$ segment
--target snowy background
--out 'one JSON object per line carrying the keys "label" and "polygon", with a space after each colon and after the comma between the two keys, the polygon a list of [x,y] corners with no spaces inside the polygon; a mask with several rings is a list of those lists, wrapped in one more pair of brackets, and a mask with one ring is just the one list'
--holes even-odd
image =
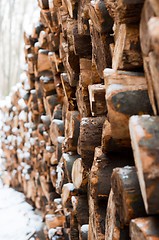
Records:
{"label": "snowy background", "polygon": [[19,76],[22,71],[24,67],[24,55],[23,53],[24,49],[23,34],[24,30],[28,32],[31,32],[33,24],[36,22],[39,17],[39,10],[37,6],[37,0],[0,0],[0,98],[9,93],[11,87],[19,80]]}

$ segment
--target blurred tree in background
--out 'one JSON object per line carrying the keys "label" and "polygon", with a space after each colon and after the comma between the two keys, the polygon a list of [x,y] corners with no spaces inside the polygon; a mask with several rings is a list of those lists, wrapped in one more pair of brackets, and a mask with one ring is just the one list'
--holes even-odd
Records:
{"label": "blurred tree in background", "polygon": [[25,65],[23,51],[23,45],[24,47],[23,38],[23,34],[24,30],[29,33],[31,33],[31,27],[38,17],[38,13],[39,15],[37,4],[37,0],[0,0],[0,98],[8,94],[11,88],[19,79],[20,74]]}

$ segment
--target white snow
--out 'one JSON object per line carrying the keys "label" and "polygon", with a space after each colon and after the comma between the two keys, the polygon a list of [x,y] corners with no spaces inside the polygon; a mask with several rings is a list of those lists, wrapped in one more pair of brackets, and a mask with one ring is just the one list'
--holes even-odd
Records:
{"label": "white snow", "polygon": [[48,230],[50,231],[48,233],[49,239],[53,239],[51,238],[56,234],[57,230],[56,228],[52,228]]}
{"label": "white snow", "polygon": [[25,203],[25,198],[23,194],[3,185],[1,181],[0,182],[0,235],[0,240],[25,240],[30,239],[35,232],[39,231],[42,227],[42,220],[40,216],[35,214],[32,208],[33,207],[26,202]]}
{"label": "white snow", "polygon": [[118,91],[124,88],[125,87],[121,84],[112,84],[110,85],[109,85],[106,92],[106,96],[108,97],[110,93],[111,95],[112,91]]}
{"label": "white snow", "polygon": [[17,137],[17,145],[19,146],[22,142],[23,141],[22,137],[18,136]]}
{"label": "white snow", "polygon": [[26,107],[26,104],[23,98],[22,98],[18,100],[18,104],[22,110],[23,109]]}
{"label": "white snow", "polygon": [[75,188],[73,184],[74,183],[67,183],[63,185],[66,187],[71,191],[73,191]]}
{"label": "white snow", "polygon": [[35,139],[34,138],[30,138],[30,143],[32,147],[35,143]]}
{"label": "white snow", "polygon": [[81,231],[85,233],[89,232],[88,231],[88,226],[90,225],[87,224],[85,224],[81,226]]}
{"label": "white snow", "polygon": [[104,71],[104,76],[109,76],[113,74],[114,72],[115,74],[115,70],[110,68],[105,68]]}
{"label": "white snow", "polygon": [[62,165],[63,163],[60,164],[60,162],[58,166],[57,164],[56,173],[57,171],[57,176],[56,187],[59,188],[61,184],[63,175],[64,175],[64,171],[62,169]]}
{"label": "white snow", "polygon": [[22,111],[21,111],[19,115],[19,120],[21,121],[25,121],[23,122],[27,121],[27,114],[24,110]]}
{"label": "white snow", "polygon": [[5,125],[3,129],[5,133],[6,132],[9,132],[11,128],[10,127],[9,125]]}

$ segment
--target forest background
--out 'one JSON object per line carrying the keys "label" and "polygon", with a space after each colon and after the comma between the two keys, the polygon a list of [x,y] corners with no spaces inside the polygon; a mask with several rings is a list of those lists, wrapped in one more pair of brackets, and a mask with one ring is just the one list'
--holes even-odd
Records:
{"label": "forest background", "polygon": [[0,0],[0,98],[2,98],[7,95],[8,95],[11,89],[20,78],[20,74],[25,70],[27,66],[26,66],[24,58],[24,45],[23,36],[24,30],[29,34],[31,33],[33,24],[36,24],[39,16],[39,11],[37,5],[37,0]]}

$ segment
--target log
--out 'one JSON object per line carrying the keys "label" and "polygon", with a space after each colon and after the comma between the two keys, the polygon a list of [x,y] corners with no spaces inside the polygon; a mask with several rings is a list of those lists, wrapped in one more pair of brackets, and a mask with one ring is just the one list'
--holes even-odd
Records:
{"label": "log", "polygon": [[78,189],[82,192],[87,192],[88,176],[89,173],[88,172],[85,168],[81,158],[77,158],[74,162],[72,168],[72,181],[76,189]]}
{"label": "log", "polygon": [[89,11],[89,15],[94,27],[99,33],[103,33],[110,34],[114,31],[112,31],[113,24],[113,20],[110,16],[104,2],[105,1],[99,0],[95,1],[91,1],[89,5],[88,4]]}
{"label": "log", "polygon": [[60,75],[63,88],[65,96],[67,101],[68,109],[70,111],[76,110],[77,106],[75,93],[75,89],[76,91],[75,87],[70,86],[68,76],[66,73],[63,73]]}
{"label": "log", "polygon": [[140,70],[141,72],[143,64],[140,46],[139,35],[139,26],[137,25],[120,24],[116,29],[115,34],[115,46],[113,54],[112,64],[112,68],[115,70],[119,69],[122,70],[133,70],[135,71]]}
{"label": "log", "polygon": [[[51,34],[50,32],[48,38],[49,46],[48,48],[49,50],[51,52],[53,51],[58,52],[59,48],[60,37],[61,29],[60,25],[58,25],[56,24],[57,20],[57,15],[56,11],[52,13],[51,11],[52,22],[53,21],[55,21],[55,23],[53,23],[53,27],[51,29]],[[63,67],[59,59],[58,65],[56,67],[58,66],[58,71],[62,71],[61,70]]]}
{"label": "log", "polygon": [[44,25],[48,26],[48,27],[51,31],[53,28],[53,23],[51,13],[49,9],[42,9],[40,13],[41,14],[41,18],[43,18],[42,23],[43,21]]}
{"label": "log", "polygon": [[129,228],[126,226],[123,227],[120,223],[116,210],[114,199],[114,194],[112,190],[111,190],[108,201],[106,217],[105,226],[105,240],[110,240],[114,239],[119,240],[126,240],[130,239],[129,236]]}
{"label": "log", "polygon": [[89,176],[89,193],[92,198],[97,200],[99,199],[103,199],[108,200],[109,192],[110,194],[111,184],[111,176],[114,168],[118,166],[119,167],[124,167],[129,162],[130,165],[134,164],[132,155],[127,153],[124,157],[124,154],[107,154],[107,155],[103,153],[101,147],[96,147],[95,150],[94,156],[94,160],[92,166]]}
{"label": "log", "polygon": [[63,104],[64,98],[64,93],[61,81],[60,75],[58,74],[54,76],[54,82],[57,95],[57,96],[59,103]]}
{"label": "log", "polygon": [[[148,97],[147,88],[146,84],[145,86],[141,86],[137,85],[135,88],[135,85],[130,87],[125,85],[116,86],[114,83],[107,88],[106,93],[106,97],[108,112],[109,119],[111,126],[112,137],[120,139],[129,139],[128,124],[129,117],[133,115],[142,114],[140,113],[147,114],[151,114],[152,112],[150,103]],[[115,123],[116,125],[118,121],[118,129],[115,129]],[[146,98],[147,101],[143,102]],[[138,103],[141,102],[141,105]],[[124,125],[124,127],[121,126]],[[124,102],[125,99],[125,104]]]}
{"label": "log", "polygon": [[64,136],[64,124],[63,120],[55,119],[53,119],[52,123],[51,121],[50,130],[50,137],[53,144],[56,145],[57,143],[57,137],[62,136]]}
{"label": "log", "polygon": [[144,65],[145,74],[147,81],[148,85],[148,89],[149,95],[153,110],[155,115],[158,113],[158,97],[157,92],[158,84],[158,80],[155,75],[157,73],[158,75],[157,64],[156,66],[157,60],[158,62],[157,57],[155,49],[154,41],[156,41],[156,46],[157,44],[157,40],[155,36],[157,34],[158,28],[158,21],[157,19],[159,15],[158,14],[159,5],[157,1],[152,1],[152,2],[147,0],[144,5],[141,17],[140,32],[140,39]]}
{"label": "log", "polygon": [[85,58],[81,58],[80,61],[80,77],[78,85],[76,90],[76,94],[78,109],[82,117],[87,117],[91,116],[90,107],[89,96],[88,89],[88,85],[91,84],[92,80],[92,76],[91,78],[92,72],[92,61],[89,59]]}
{"label": "log", "polygon": [[62,190],[61,199],[62,197],[62,204],[64,211],[65,215],[67,215],[70,211],[71,213],[72,206],[73,208],[71,200],[72,196],[76,196],[77,195],[77,191],[72,183],[66,183],[68,184],[64,184]]}
{"label": "log", "polygon": [[110,152],[116,150],[114,151],[119,151],[121,148],[121,140],[120,142],[116,141],[112,138],[111,127],[111,125],[107,118],[103,125],[102,134],[101,143],[102,151],[105,153]]}
{"label": "log", "polygon": [[141,14],[141,12],[144,2],[144,0],[137,0],[129,1],[119,0],[115,1],[110,0],[106,0],[104,1],[106,6],[107,7],[110,14],[113,18],[116,23],[122,23],[135,24],[139,23]]}
{"label": "log", "polygon": [[158,125],[158,121],[159,121],[158,117],[151,117],[148,115],[141,116],[135,116],[131,117],[129,125],[132,144],[134,156],[135,163],[137,170],[141,191],[146,211],[149,214],[157,214],[159,211],[159,207],[157,202],[158,194],[158,183],[159,179],[158,174],[158,145],[157,145],[159,133]]}
{"label": "log", "polygon": [[[116,143],[115,145],[118,145],[118,149],[126,147],[130,147],[130,140],[128,124],[130,116],[143,113],[148,114],[152,114],[152,109],[149,101],[146,82],[145,78],[139,73],[128,72],[124,71],[114,72],[108,69],[104,71],[105,78],[106,94],[106,99],[108,112],[108,116],[110,124],[111,132],[109,129],[112,141]],[[108,137],[109,143],[111,138]],[[108,131],[106,134],[108,135]],[[105,144],[106,147],[106,141]],[[108,125],[109,127],[109,122]]]}
{"label": "log", "polygon": [[116,208],[120,221],[122,225],[129,225],[130,221],[135,218],[145,216],[146,214],[143,201],[139,184],[137,174],[135,167],[125,166],[127,167],[121,168],[117,168],[113,169],[113,172],[111,178],[111,183],[112,189],[114,193],[114,200]]}
{"label": "log", "polygon": [[112,61],[110,49],[110,45],[113,41],[113,38],[109,35],[100,33],[95,29],[93,23],[92,25],[91,19],[89,22],[90,26],[90,30],[92,45],[92,55],[96,64],[96,67],[99,75],[103,80],[103,70],[108,67],[111,67]]}
{"label": "log", "polygon": [[59,105],[56,105],[53,112],[53,116],[52,119],[57,119],[62,120],[62,108],[61,104],[57,104]]}
{"label": "log", "polygon": [[105,240],[110,240],[114,238],[114,236],[113,236],[116,231],[115,220],[115,216],[116,212],[115,203],[113,200],[114,198],[114,194],[112,190],[113,189],[111,189],[108,200],[108,203],[106,212],[105,229]]}
{"label": "log", "polygon": [[[49,52],[49,56],[48,56],[51,63],[52,68],[54,75],[59,74],[57,73],[62,73],[64,71],[64,67],[62,61],[59,56],[59,55],[54,52]],[[59,42],[57,45],[59,46]]]}
{"label": "log", "polygon": [[57,97],[57,94],[53,94],[55,95],[50,95],[45,98],[44,96],[43,99],[44,105],[46,113],[46,114],[50,116],[51,119],[53,115],[53,113],[55,106],[59,104],[59,101]]}
{"label": "log", "polygon": [[49,0],[38,0],[38,1],[40,8],[44,9],[48,9],[49,8],[48,1]]}
{"label": "log", "polygon": [[41,119],[44,125],[45,129],[47,129],[48,131],[51,121],[50,120],[50,116],[46,115],[41,115]]}
{"label": "log", "polygon": [[89,2],[91,1],[87,0],[82,0],[78,1],[78,20],[77,18],[78,24],[78,33],[81,35],[90,35],[89,29],[89,25],[88,21],[89,17],[88,11],[90,10],[88,10]]}
{"label": "log", "polygon": [[76,25],[73,30],[73,45],[75,54],[80,56],[80,58],[85,58],[85,57],[89,58],[92,54],[91,38],[90,35],[80,35],[78,32],[78,28]]}
{"label": "log", "polygon": [[44,96],[48,96],[54,94],[55,94],[55,87],[54,80],[52,74],[52,72],[48,72],[48,73],[40,77],[40,85],[43,91]]}
{"label": "log", "polygon": [[62,1],[60,0],[48,0],[49,4],[49,8],[50,10],[54,8],[60,7],[62,5]]}
{"label": "log", "polygon": [[33,74],[28,73],[27,76],[28,76],[28,80],[30,88],[30,89],[34,89],[35,87],[35,75]]}
{"label": "log", "polygon": [[95,239],[104,240],[105,238],[105,226],[106,208],[106,203],[108,202],[104,201],[97,202],[93,199],[92,198],[90,194],[89,196],[89,201],[88,199],[89,209],[89,222],[88,239],[91,240],[97,240]]}
{"label": "log", "polygon": [[79,238],[78,224],[76,216],[73,211],[72,213],[71,211],[71,213],[70,216],[71,214],[70,221],[70,229],[69,238],[72,239],[78,240]]}
{"label": "log", "polygon": [[69,82],[69,83],[72,87],[76,87],[79,79],[79,56],[77,55],[72,51],[73,52],[69,51],[71,52],[66,53],[66,66]]}
{"label": "log", "polygon": [[146,85],[146,82],[144,77],[144,73],[142,72],[137,72],[121,70],[115,71],[114,69],[110,68],[106,68],[104,71],[104,80],[106,89],[110,84],[122,84],[126,83],[124,84],[132,86],[137,82],[140,85]]}
{"label": "log", "polygon": [[104,2],[109,13],[109,14],[113,19],[114,21],[115,19],[116,10],[117,6],[117,1],[115,0],[104,0]]}
{"label": "log", "polygon": [[45,149],[43,151],[43,159],[45,160],[45,164],[46,162],[49,166],[50,165],[52,154],[53,154],[55,150],[54,146],[51,146],[47,145]]}
{"label": "log", "polygon": [[92,116],[94,116],[105,115],[107,111],[105,96],[105,86],[101,84],[92,84],[94,85],[89,85],[88,87],[89,93],[90,105]]}
{"label": "log", "polygon": [[76,18],[77,14],[78,1],[76,0],[64,0],[65,6],[67,6],[68,11],[71,18]]}
{"label": "log", "polygon": [[65,216],[61,215],[47,214],[45,217],[45,219],[46,225],[48,229],[59,227],[61,226],[61,228],[64,224],[65,218]]}
{"label": "log", "polygon": [[[62,32],[63,34],[63,36],[66,40],[67,34],[67,29],[66,31],[67,27],[67,19],[69,16],[67,9],[67,8],[62,5],[62,6],[58,8],[58,14],[57,12],[58,22],[61,27]],[[61,36],[60,37],[61,39]]]}
{"label": "log", "polygon": [[62,157],[62,161],[64,165],[66,177],[67,178],[67,182],[71,183],[72,181],[72,171],[73,165],[76,160],[79,156],[79,155],[72,152],[67,152],[69,153],[63,153],[61,159]]}
{"label": "log", "polygon": [[[95,146],[96,147],[101,144],[101,139],[102,129],[105,118],[105,117],[101,116],[103,117],[87,118],[82,118],[80,124],[80,132],[78,142],[78,148],[77,150],[79,155],[81,155],[83,162],[86,167],[86,168],[90,168],[92,164],[93,160]],[[89,141],[89,145],[87,144]],[[94,137],[95,135],[95,139]]]}
{"label": "log", "polygon": [[67,179],[64,167],[63,159],[59,159],[61,160],[59,161],[57,166],[56,167],[56,192],[60,194],[61,196],[63,186],[65,185],[63,184],[67,184]]}
{"label": "log", "polygon": [[[50,163],[51,165],[55,165],[55,166],[59,163],[58,162],[56,154],[56,152],[55,150],[52,154],[52,155],[50,159]],[[56,168],[57,167],[55,167],[55,168]]]}
{"label": "log", "polygon": [[[51,182],[47,182],[44,176],[40,176],[40,182],[42,189],[43,192],[48,201],[50,200],[50,193],[55,191],[54,190],[54,189]],[[58,196],[57,194],[56,197]]]}
{"label": "log", "polygon": [[89,210],[87,196],[85,195],[80,195],[78,196],[72,196],[72,204],[74,213],[76,216],[79,227],[80,227],[85,224],[88,224],[89,218]]}
{"label": "log", "polygon": [[46,49],[48,46],[48,32],[44,30],[42,31],[40,31],[38,41],[38,45],[39,43],[40,48]]}
{"label": "log", "polygon": [[73,209],[71,213],[70,226],[70,238],[73,239],[78,239],[83,236],[82,235],[81,230],[80,231],[82,224],[88,223],[88,204],[87,197],[81,195],[77,197],[75,196],[72,197],[72,203]]}
{"label": "log", "polygon": [[[50,177],[53,187],[56,188],[56,166],[51,166],[50,169]],[[57,163],[57,162],[56,161],[56,163]]]}
{"label": "log", "polygon": [[40,83],[37,81],[35,81],[35,87],[37,94],[37,101],[39,112],[40,115],[44,113],[45,111],[43,102],[43,98],[42,89]]}
{"label": "log", "polygon": [[[159,16],[158,11],[159,5],[157,1],[155,0],[151,2],[152,1],[147,0],[144,5],[141,16],[140,33],[141,48],[144,55],[145,56],[147,56],[150,50],[151,40],[150,41],[149,28],[149,20],[154,17],[158,17]],[[143,37],[146,36],[146,39]]]}
{"label": "log", "polygon": [[[128,123],[132,115],[152,114],[151,104],[156,115],[158,111],[158,54],[159,5],[157,0],[79,0],[38,0],[40,8],[40,17],[31,34],[24,34],[26,67],[25,71],[16,87],[11,90],[9,97],[0,104],[0,130],[1,140],[0,144],[4,152],[1,157],[6,164],[7,171],[2,178],[13,187],[25,193],[29,201],[42,212],[45,225],[44,231],[46,239],[109,240],[129,240],[129,224],[133,218],[145,216],[143,201],[147,207],[147,214],[158,214],[158,144],[158,121],[152,117],[150,123],[130,123],[131,135],[130,139]],[[142,223],[138,229],[132,231],[132,239],[151,238],[143,229]],[[139,25],[141,8],[145,1],[141,22],[140,39],[139,38]],[[143,62],[140,49],[140,42],[143,50]],[[153,232],[157,232],[157,224],[153,228]],[[137,174],[134,165],[134,157],[136,162]],[[145,81],[143,69],[143,63],[146,75]],[[148,93],[151,98],[151,103],[149,103]],[[130,140],[132,140],[133,154]]]}
{"label": "log", "polygon": [[96,84],[100,83],[103,84],[103,79],[101,79],[98,73],[97,66],[96,68],[96,63],[94,58],[92,58],[92,67],[91,82],[92,84]]}
{"label": "log", "polygon": [[67,21],[67,42],[68,46],[67,50],[65,54],[66,54],[65,62],[64,67],[65,65],[66,69],[67,72],[70,85],[74,87],[76,86],[79,78],[79,56],[74,53],[73,48],[73,30],[76,26],[77,25],[77,21],[74,19],[72,19],[68,18]]}
{"label": "log", "polygon": [[79,85],[83,87],[85,90],[86,91],[89,85],[94,84],[98,84],[103,83],[103,80],[101,79],[100,78],[95,67],[95,64],[93,60],[94,59],[80,58],[80,74]]}
{"label": "log", "polygon": [[82,225],[79,231],[79,239],[82,240],[87,240],[88,238],[88,231],[89,225],[87,224],[83,224],[85,225]]}
{"label": "log", "polygon": [[138,218],[132,220],[130,224],[130,236],[132,240],[137,240],[141,239],[145,240],[152,239],[159,239],[159,233],[158,228],[155,227],[158,225],[159,220],[157,216],[156,217],[152,217]]}
{"label": "log", "polygon": [[38,51],[38,55],[37,68],[35,72],[37,74],[34,74],[38,77],[42,75],[41,74],[45,71],[47,71],[51,70],[51,66],[48,58],[48,51],[46,50],[41,49]]}
{"label": "log", "polygon": [[80,85],[77,86],[76,95],[77,103],[79,112],[80,112],[81,117],[90,117],[91,115],[90,107],[89,98],[88,89]]}
{"label": "log", "polygon": [[64,136],[58,136],[57,139],[56,152],[56,156],[58,163],[60,161],[62,154],[63,150],[63,146],[62,148],[65,138]]}
{"label": "log", "polygon": [[62,202],[61,198],[57,198],[53,200],[53,206],[54,212],[62,213]]}
{"label": "log", "polygon": [[78,111],[68,111],[66,112],[65,121],[65,141],[63,147],[64,147],[64,151],[68,152],[69,151],[76,152],[77,150],[77,146],[79,134],[80,128],[80,115]]}
{"label": "log", "polygon": [[34,74],[34,69],[36,61],[36,56],[34,54],[30,53],[28,54],[27,54],[28,68],[28,70],[30,74]]}
{"label": "log", "polygon": [[153,104],[154,109],[157,109],[155,110],[154,111],[155,114],[158,113],[159,105],[159,99],[158,94],[159,84],[158,79],[157,77],[159,73],[158,69],[158,65],[159,59],[157,55],[153,52],[150,52],[149,55],[149,59],[148,63],[149,71],[151,72],[147,73],[145,70],[146,74],[150,74],[151,83],[153,87],[154,91],[153,92],[154,96],[155,106]]}

